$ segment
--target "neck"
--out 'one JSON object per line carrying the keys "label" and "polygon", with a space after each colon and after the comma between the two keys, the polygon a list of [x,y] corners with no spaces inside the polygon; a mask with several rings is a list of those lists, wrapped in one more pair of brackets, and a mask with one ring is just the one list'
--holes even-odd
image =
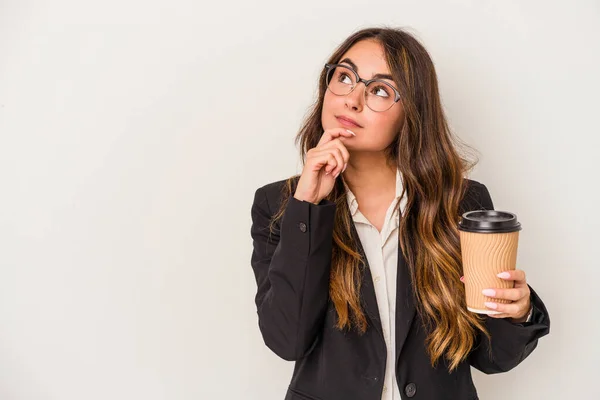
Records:
{"label": "neck", "polygon": [[351,152],[346,170],[342,175],[345,182],[353,193],[359,198],[362,194],[369,193],[373,194],[378,193],[382,193],[395,192],[395,185],[397,165],[389,163],[386,158],[384,153],[380,152]]}

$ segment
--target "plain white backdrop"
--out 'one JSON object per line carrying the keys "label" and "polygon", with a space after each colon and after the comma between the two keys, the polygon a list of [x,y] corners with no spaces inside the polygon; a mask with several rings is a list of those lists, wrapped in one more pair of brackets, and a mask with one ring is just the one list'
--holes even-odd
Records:
{"label": "plain white backdrop", "polygon": [[497,209],[515,211],[522,223],[517,266],[528,273],[528,281],[544,300],[551,314],[551,332],[519,367],[505,374],[489,376],[473,371],[481,399],[600,399],[598,379],[600,351],[599,300],[599,184],[600,3],[596,1],[397,1],[207,2],[188,0],[23,1],[1,0],[0,15],[0,400],[210,399],[282,400],[294,365],[278,358],[265,347],[258,329],[254,297],[256,287],[251,268],[250,206],[257,187],[302,171],[293,139],[315,95],[318,75],[332,49],[358,28],[375,25],[406,27],[424,43],[436,65],[443,103],[455,133],[480,152],[480,162],[471,177],[486,184]]}

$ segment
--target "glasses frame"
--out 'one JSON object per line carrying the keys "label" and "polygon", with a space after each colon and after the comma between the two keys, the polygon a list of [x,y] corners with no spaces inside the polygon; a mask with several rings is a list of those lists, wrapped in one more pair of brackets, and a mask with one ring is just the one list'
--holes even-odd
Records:
{"label": "glasses frame", "polygon": [[[329,89],[334,95],[339,96],[346,96],[354,91],[355,87],[361,82],[364,83],[363,97],[368,108],[375,112],[384,112],[390,109],[400,100],[401,96],[397,89],[390,84],[380,79],[374,79],[366,80],[360,77],[354,69],[348,65],[342,64],[338,64],[326,63],[324,68],[327,70],[326,75],[325,83],[328,91]],[[366,97],[366,90],[368,85],[373,82],[378,82],[386,85],[392,89],[395,95],[393,102],[390,107],[385,110],[380,111],[374,110],[368,105]],[[350,70],[355,75],[356,79],[356,84],[352,86],[351,91],[344,95],[339,95],[330,90],[327,78],[331,72],[332,69],[337,67],[340,66]]]}

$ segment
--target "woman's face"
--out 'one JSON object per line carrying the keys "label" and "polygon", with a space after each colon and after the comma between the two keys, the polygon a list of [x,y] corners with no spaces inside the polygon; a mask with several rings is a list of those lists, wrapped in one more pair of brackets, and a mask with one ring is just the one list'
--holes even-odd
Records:
{"label": "woman's face", "polygon": [[[382,151],[391,144],[400,131],[404,118],[404,112],[401,101],[396,102],[389,110],[381,112],[375,112],[365,105],[364,83],[358,83],[353,91],[346,95],[339,96],[334,94],[329,90],[325,91],[321,120],[324,129],[343,128],[351,130],[357,136],[344,140],[344,145],[351,151]],[[344,60],[348,59],[357,67],[354,68],[361,78],[368,80],[376,74],[390,74],[382,46],[375,40],[364,40],[354,44],[340,59],[339,63],[353,67],[349,62]],[[359,126],[346,126],[339,120],[342,116],[354,120]],[[387,80],[397,89],[398,87],[394,82]]]}

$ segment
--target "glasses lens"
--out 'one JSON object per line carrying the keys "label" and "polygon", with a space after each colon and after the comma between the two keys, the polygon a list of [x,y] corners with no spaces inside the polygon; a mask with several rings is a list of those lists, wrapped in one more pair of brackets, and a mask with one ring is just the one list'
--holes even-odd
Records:
{"label": "glasses lens", "polygon": [[[365,101],[367,106],[374,111],[385,111],[393,106],[395,97],[395,91],[390,85],[383,81],[372,81],[365,89]],[[353,70],[344,66],[339,65],[329,69],[326,79],[327,86],[330,91],[336,95],[346,95],[350,93],[357,84],[356,76]]]}
{"label": "glasses lens", "polygon": [[348,68],[342,66],[338,66],[330,69],[327,75],[327,85],[330,91],[337,95],[345,95],[351,92],[353,88],[356,84],[356,77],[352,70]]}
{"label": "glasses lens", "polygon": [[368,107],[375,111],[385,111],[389,109],[394,104],[395,94],[394,90],[387,84],[383,82],[378,81],[374,81],[369,84],[365,89],[365,95],[366,103]]}

